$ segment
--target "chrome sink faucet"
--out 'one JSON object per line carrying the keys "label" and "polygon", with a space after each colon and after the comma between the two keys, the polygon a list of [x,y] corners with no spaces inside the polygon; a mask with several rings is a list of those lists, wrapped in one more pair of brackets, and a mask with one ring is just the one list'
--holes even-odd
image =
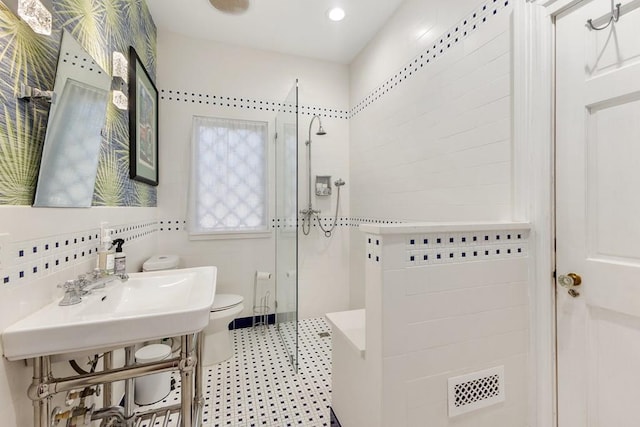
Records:
{"label": "chrome sink faucet", "polygon": [[98,269],[95,269],[92,273],[80,275],[77,279],[67,281],[63,284],[58,285],[59,288],[64,288],[65,292],[63,299],[59,303],[60,306],[64,306],[77,304],[82,301],[82,296],[90,294],[93,290],[103,288],[109,283],[116,280],[123,282],[127,281],[129,277],[126,273],[118,275],[102,275]]}
{"label": "chrome sink faucet", "polygon": [[76,280],[68,280],[63,284],[58,284],[57,287],[60,288],[64,288],[65,292],[63,299],[59,303],[60,306],[64,306],[73,305],[77,304],[81,302],[80,287]]}
{"label": "chrome sink faucet", "polygon": [[117,275],[113,274],[109,275],[103,275],[99,269],[95,269],[92,273],[80,275],[77,279],[82,296],[91,293],[92,290],[104,288],[109,283],[118,279],[122,282],[128,281],[129,276],[125,273]]}

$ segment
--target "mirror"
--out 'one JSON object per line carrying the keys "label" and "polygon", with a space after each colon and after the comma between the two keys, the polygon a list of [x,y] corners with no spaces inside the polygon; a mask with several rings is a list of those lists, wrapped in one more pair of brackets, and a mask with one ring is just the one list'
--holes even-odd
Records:
{"label": "mirror", "polygon": [[102,138],[101,131],[105,122],[107,105],[109,101],[111,78],[78,43],[69,32],[63,31],[56,75],[35,196],[34,207],[90,207],[92,203]]}

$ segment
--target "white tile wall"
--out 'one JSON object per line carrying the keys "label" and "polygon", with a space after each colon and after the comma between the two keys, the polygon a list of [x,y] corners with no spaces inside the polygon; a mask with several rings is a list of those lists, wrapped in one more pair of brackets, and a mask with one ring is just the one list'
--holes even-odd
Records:
{"label": "white tile wall", "polygon": [[[389,390],[412,388],[419,397],[406,393],[403,405],[408,406],[407,425],[453,425],[454,421],[448,417],[444,384],[447,378],[481,370],[504,364],[507,395],[506,403],[465,415],[468,425],[526,425],[527,379],[526,345],[528,337],[528,301],[527,296],[528,258],[525,254],[514,257],[503,252],[497,258],[474,260],[456,259],[450,263],[415,266],[404,264],[405,275],[394,274],[401,265],[386,265],[383,287],[383,300],[389,302],[383,307],[384,319],[398,319],[384,329],[383,354],[388,355],[384,360],[398,365],[405,375],[388,377],[393,385]],[[512,230],[503,232],[435,233],[448,248],[482,249],[499,247],[509,234],[527,254],[528,234],[527,230]],[[425,234],[404,236],[407,251],[418,244],[416,237],[425,238]],[[474,243],[468,236],[476,236],[478,243]],[[464,236],[467,246],[460,246]]]}
{"label": "white tile wall", "polygon": [[[504,220],[510,218],[512,185],[511,142],[511,26],[512,0],[468,0],[458,2],[413,0],[403,3],[394,16],[350,66],[352,119],[350,120],[351,215],[395,220],[426,221]],[[363,272],[352,266],[350,285],[351,308],[364,306]],[[351,233],[351,264],[356,265],[362,254],[358,233]]]}
{"label": "white tile wall", "polygon": [[[347,386],[380,397],[381,405],[374,426],[450,426],[467,425],[476,427],[503,426],[525,426],[527,422],[527,352],[529,321],[527,289],[529,270],[528,243],[529,232],[526,225],[510,224],[450,224],[451,229],[447,232],[447,224],[430,223],[369,226],[363,226],[364,255],[366,282],[366,338],[365,361],[350,356],[348,347],[338,345],[334,347],[334,363],[340,367],[350,360],[351,369],[343,368],[335,371],[349,378],[334,378],[334,406],[345,412],[348,419],[357,419],[361,415],[350,413],[339,400]],[[449,378],[481,371],[504,365],[506,400],[498,405],[475,410],[457,418],[449,417],[447,382]],[[448,253],[452,251],[458,255],[446,261],[423,264],[407,261],[417,248],[433,246]],[[491,257],[468,258],[460,256],[465,251],[487,250],[493,250]],[[505,248],[504,242],[509,242],[524,250],[517,254],[504,251],[496,255],[496,248]],[[379,383],[374,379],[382,374]]]}

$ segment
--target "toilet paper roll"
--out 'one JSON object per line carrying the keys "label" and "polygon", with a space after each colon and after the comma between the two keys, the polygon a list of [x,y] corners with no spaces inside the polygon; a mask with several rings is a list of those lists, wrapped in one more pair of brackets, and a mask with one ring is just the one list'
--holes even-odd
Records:
{"label": "toilet paper roll", "polygon": [[271,273],[267,272],[256,271],[256,278],[259,280],[267,280],[271,278]]}

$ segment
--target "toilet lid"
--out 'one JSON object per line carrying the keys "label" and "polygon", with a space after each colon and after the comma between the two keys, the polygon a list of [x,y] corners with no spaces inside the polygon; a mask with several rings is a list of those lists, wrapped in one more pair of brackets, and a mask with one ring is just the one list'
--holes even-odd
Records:
{"label": "toilet lid", "polygon": [[216,294],[214,298],[214,302],[211,311],[214,312],[224,310],[240,304],[243,302],[243,297],[239,295],[231,294]]}
{"label": "toilet lid", "polygon": [[150,271],[158,271],[177,268],[180,260],[177,255],[166,254],[168,255],[157,255],[153,256],[143,263],[143,271],[149,272]]}

